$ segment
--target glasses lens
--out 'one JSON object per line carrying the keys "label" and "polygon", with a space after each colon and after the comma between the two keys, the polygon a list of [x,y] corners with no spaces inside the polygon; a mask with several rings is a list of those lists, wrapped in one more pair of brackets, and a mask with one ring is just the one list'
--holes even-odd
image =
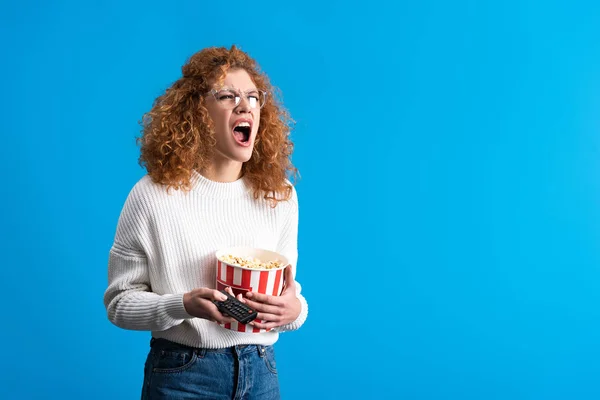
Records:
{"label": "glasses lens", "polygon": [[222,107],[227,108],[234,108],[240,102],[240,98],[238,94],[230,90],[219,90],[215,95],[216,99]]}
{"label": "glasses lens", "polygon": [[264,92],[260,91],[256,91],[252,91],[247,93],[247,97],[251,108],[262,108],[264,105],[266,101],[266,96]]}
{"label": "glasses lens", "polygon": [[[232,109],[236,107],[240,104],[241,100],[241,95],[237,92],[233,90],[229,89],[224,89],[215,93],[215,98],[223,108]],[[254,109],[263,107],[266,101],[266,95],[263,91],[251,90],[244,94],[248,102],[250,108]]]}
{"label": "glasses lens", "polygon": [[251,108],[256,108],[257,106],[258,101],[257,97],[252,96],[248,96],[248,100]]}

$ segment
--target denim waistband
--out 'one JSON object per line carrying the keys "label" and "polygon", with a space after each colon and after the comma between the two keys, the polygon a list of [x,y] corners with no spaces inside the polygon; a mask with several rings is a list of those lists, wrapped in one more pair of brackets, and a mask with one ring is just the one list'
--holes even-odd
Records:
{"label": "denim waistband", "polygon": [[257,349],[259,353],[263,353],[265,348],[270,346],[247,344],[237,345],[232,347],[211,349],[209,348],[197,348],[185,345],[170,341],[166,339],[160,338],[151,338],[150,342],[150,346],[152,349],[167,350],[188,350],[205,353],[207,352],[222,353],[236,353],[236,349],[238,351],[246,350],[243,352],[250,350]]}

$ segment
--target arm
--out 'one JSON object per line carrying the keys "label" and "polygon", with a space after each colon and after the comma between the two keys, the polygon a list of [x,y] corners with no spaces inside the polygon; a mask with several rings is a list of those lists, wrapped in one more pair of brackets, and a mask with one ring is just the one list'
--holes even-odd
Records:
{"label": "arm", "polygon": [[224,300],[224,296],[216,290],[205,288],[195,289],[189,293],[167,294],[160,295],[152,292],[149,274],[148,258],[145,249],[150,249],[153,242],[150,220],[149,201],[141,196],[139,188],[134,188],[128,197],[120,216],[114,243],[110,251],[108,267],[108,287],[104,295],[104,304],[107,310],[109,320],[114,324],[124,329],[162,331],[182,323],[186,319],[197,317],[220,322],[229,322],[230,318],[224,317],[210,300]]}
{"label": "arm", "polygon": [[143,197],[139,182],[129,194],[119,218],[114,242],[109,254],[108,271],[108,286],[104,295],[104,304],[107,310],[109,320],[114,324],[125,329],[162,331],[179,324],[185,319],[191,317],[185,310],[183,303],[183,294],[170,294],[160,295],[152,292],[149,276],[148,261],[144,246],[151,243],[150,217],[149,204]]}
{"label": "arm", "polygon": [[185,310],[183,303],[183,294],[169,294],[161,295],[151,292],[148,271],[147,259],[139,254],[135,255],[130,249],[124,248],[122,244],[116,242],[110,250],[108,270],[109,268],[109,284],[104,296],[104,303],[107,310],[109,320],[115,325],[125,329],[140,330],[162,331],[179,324],[184,320],[191,317]]}

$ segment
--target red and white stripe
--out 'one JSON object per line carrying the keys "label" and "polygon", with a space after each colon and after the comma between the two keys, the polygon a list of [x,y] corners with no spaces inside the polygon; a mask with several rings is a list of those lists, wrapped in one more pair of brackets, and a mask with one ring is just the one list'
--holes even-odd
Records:
{"label": "red and white stripe", "polygon": [[[283,269],[271,270],[250,270],[232,266],[217,260],[217,278],[216,287],[220,290],[227,286],[231,287],[235,294],[242,293],[249,291],[277,296],[281,293],[283,285]],[[225,328],[235,330],[241,332],[250,332],[250,328],[252,328],[251,332],[256,333],[266,332],[267,330],[253,327],[235,322],[220,325]],[[256,318],[255,322],[263,322]]]}

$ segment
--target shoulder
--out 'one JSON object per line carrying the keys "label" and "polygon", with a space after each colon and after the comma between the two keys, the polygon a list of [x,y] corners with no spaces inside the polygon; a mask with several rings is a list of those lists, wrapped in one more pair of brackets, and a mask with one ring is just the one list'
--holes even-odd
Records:
{"label": "shoulder", "polygon": [[287,180],[286,178],[285,183],[286,186],[291,188],[291,193],[289,199],[290,200],[297,201],[297,190],[295,184],[293,183],[288,179]]}
{"label": "shoulder", "polygon": [[286,180],[286,182],[291,188],[291,192],[278,194],[278,201],[279,199],[278,205],[282,206],[282,209],[293,211],[298,209],[298,194],[296,188],[290,181]]}
{"label": "shoulder", "polygon": [[150,176],[146,174],[134,185],[130,192],[130,196],[138,197],[159,196],[157,197],[168,195],[167,186],[159,183],[154,182]]}
{"label": "shoulder", "polygon": [[293,184],[289,183],[292,185],[291,188],[291,193],[289,201],[294,204],[295,204],[296,208],[298,204],[298,194],[296,188]]}
{"label": "shoulder", "polygon": [[278,203],[297,202],[298,197],[296,189],[293,183],[286,179],[283,188],[279,190],[274,192],[274,196]]}
{"label": "shoulder", "polygon": [[138,210],[139,211],[147,211],[154,203],[167,194],[166,186],[153,182],[149,175],[145,175],[135,183],[128,195],[126,202],[126,207]]}

